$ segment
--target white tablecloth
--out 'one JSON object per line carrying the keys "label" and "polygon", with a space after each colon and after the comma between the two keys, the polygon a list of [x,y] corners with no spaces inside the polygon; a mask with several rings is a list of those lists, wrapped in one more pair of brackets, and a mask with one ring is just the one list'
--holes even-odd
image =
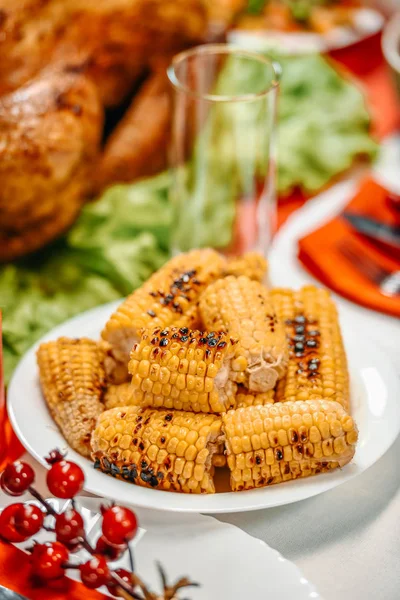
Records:
{"label": "white tablecloth", "polygon": [[399,600],[400,596],[400,437],[383,458],[360,476],[342,486],[310,499],[294,504],[252,513],[219,516],[222,520],[232,523],[266,542],[298,565],[309,580],[313,582],[325,600]]}

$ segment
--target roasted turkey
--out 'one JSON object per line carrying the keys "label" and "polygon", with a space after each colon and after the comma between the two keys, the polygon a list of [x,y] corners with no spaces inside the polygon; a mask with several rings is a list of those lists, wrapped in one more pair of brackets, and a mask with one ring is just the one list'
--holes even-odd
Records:
{"label": "roasted turkey", "polygon": [[74,221],[90,186],[94,164],[97,160],[103,124],[103,113],[96,89],[91,80],[79,72],[61,71],[49,69],[15,91],[0,98],[0,260],[5,261],[35,250],[56,237]]}
{"label": "roasted turkey", "polygon": [[169,130],[171,105],[167,78],[164,71],[159,71],[148,78],[106,143],[97,172],[95,189],[99,191],[116,182],[131,182],[139,177],[150,176],[166,168],[167,164],[167,145],[169,137]]}
{"label": "roasted turkey", "polygon": [[[84,201],[95,191],[116,181],[127,180],[150,174],[164,167],[169,115],[166,79],[157,75],[151,76],[151,72],[163,69],[175,52],[205,41],[208,24],[208,9],[206,0],[0,0],[0,261],[6,261],[36,250],[56,237],[73,223]],[[103,133],[103,108],[119,106],[122,101],[126,103],[142,78],[150,74],[150,78],[107,143],[100,168],[105,171],[101,181],[94,182],[95,166]]]}
{"label": "roasted turkey", "polygon": [[64,65],[84,65],[88,74],[94,79],[105,106],[117,105],[127,95],[138,76],[158,58],[202,41],[207,27],[207,10],[203,0],[0,0],[0,94],[14,89],[23,84],[49,63]]}

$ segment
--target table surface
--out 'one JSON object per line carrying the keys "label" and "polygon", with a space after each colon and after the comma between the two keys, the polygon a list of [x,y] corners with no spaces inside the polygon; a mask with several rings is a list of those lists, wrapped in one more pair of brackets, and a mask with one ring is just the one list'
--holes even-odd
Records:
{"label": "table surface", "polygon": [[294,504],[252,513],[218,516],[223,520],[234,524],[254,536],[262,539],[300,567],[306,578],[313,582],[325,600],[400,600],[400,437],[390,450],[372,467],[358,477],[343,485],[316,497]]}

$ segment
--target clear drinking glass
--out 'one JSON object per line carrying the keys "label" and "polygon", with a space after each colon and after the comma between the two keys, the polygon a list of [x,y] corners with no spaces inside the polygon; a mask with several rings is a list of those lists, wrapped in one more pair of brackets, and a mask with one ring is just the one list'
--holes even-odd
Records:
{"label": "clear drinking glass", "polygon": [[232,256],[253,249],[266,253],[276,226],[275,163],[276,108],[279,80],[279,65],[264,56],[222,44],[200,46],[176,55],[168,71],[168,77],[174,89],[174,103],[171,136],[170,161],[172,173],[171,199],[177,209],[173,240],[173,250],[177,252],[210,245]]}

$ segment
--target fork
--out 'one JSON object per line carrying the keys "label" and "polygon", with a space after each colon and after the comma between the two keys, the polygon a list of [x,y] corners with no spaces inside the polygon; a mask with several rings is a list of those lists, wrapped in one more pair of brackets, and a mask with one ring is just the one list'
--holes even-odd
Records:
{"label": "fork", "polygon": [[392,271],[388,271],[377,264],[369,257],[359,251],[353,244],[341,243],[338,247],[341,254],[363,275],[378,286],[382,294],[386,296],[395,296],[400,295],[400,270]]}

